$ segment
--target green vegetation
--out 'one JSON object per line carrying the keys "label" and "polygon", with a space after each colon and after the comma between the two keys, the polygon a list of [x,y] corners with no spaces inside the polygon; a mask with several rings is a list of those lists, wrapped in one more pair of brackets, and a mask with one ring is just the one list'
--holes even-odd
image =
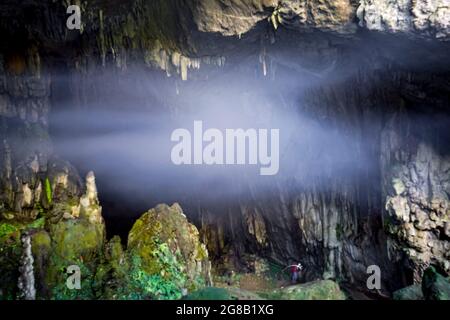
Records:
{"label": "green vegetation", "polygon": [[232,287],[228,288],[210,287],[206,287],[196,291],[188,295],[183,298],[185,300],[262,300],[261,296],[253,292],[246,290]]}
{"label": "green vegetation", "polygon": [[134,290],[128,298],[139,299],[145,298],[158,299],[180,299],[182,296],[182,290],[186,284],[187,278],[183,271],[183,267],[171,252],[166,244],[160,244],[157,251],[155,251],[155,257],[159,262],[162,267],[159,273],[149,274],[143,268],[141,260],[137,255],[132,256],[131,281],[131,285]]}
{"label": "green vegetation", "polygon": [[425,270],[422,279],[422,291],[424,296],[426,300],[450,300],[450,278],[447,278],[438,273],[435,268],[431,266]]}
{"label": "green vegetation", "polygon": [[5,222],[1,222],[3,223],[0,223],[0,241],[2,242],[12,235],[14,233],[20,230],[18,227],[10,223]]}
{"label": "green vegetation", "polygon": [[206,287],[206,288],[196,291],[183,298],[183,299],[188,300],[232,300],[232,299],[229,293],[226,289],[222,288],[212,287]]}
{"label": "green vegetation", "polygon": [[412,285],[398,290],[393,293],[393,299],[396,300],[422,300],[424,299],[422,291],[420,284],[415,284],[417,285]]}
{"label": "green vegetation", "polygon": [[[60,276],[58,281],[50,282],[51,288],[51,300],[87,300],[96,298],[94,290],[96,284],[94,275],[91,269],[81,260],[75,261],[71,264],[67,264],[67,261],[56,256],[52,256],[51,263]],[[67,267],[72,264],[76,265],[80,268],[81,278],[81,289],[69,289],[66,282],[70,274],[67,273]]]}
{"label": "green vegetation", "polygon": [[[50,297],[53,299],[92,299],[96,297],[95,289],[98,285],[95,276],[96,269],[103,252],[104,228],[103,224],[92,224],[85,220],[81,219],[77,220],[62,220],[55,224],[50,225],[49,235],[51,239],[51,248],[49,255],[46,259],[47,265],[43,279],[40,279],[45,287],[50,288],[51,292]],[[69,275],[65,269],[71,265],[77,265],[80,269],[82,275],[81,280],[81,290],[71,290],[67,288],[66,281]]]}
{"label": "green vegetation", "polygon": [[[134,256],[139,257],[140,261],[138,268],[152,278],[145,278],[141,275],[136,277],[140,279],[140,283],[148,281],[147,286],[152,289],[143,292],[152,293],[155,299],[165,299],[171,296],[181,297],[181,290],[185,289],[190,292],[199,289],[205,285],[204,275],[199,272],[196,266],[203,261],[207,260],[207,252],[198,239],[198,231],[194,226],[188,223],[186,218],[182,213],[181,209],[177,204],[170,207],[166,205],[161,205],[144,214],[141,218],[136,221],[128,236],[128,252],[135,267],[136,265]],[[169,289],[157,289],[163,279],[167,281]],[[173,285],[177,285],[176,293],[171,291]]]}
{"label": "green vegetation", "polygon": [[45,180],[45,189],[46,199],[49,205],[50,204],[52,203],[52,198],[53,198],[52,194],[52,190],[50,181],[48,177]]}
{"label": "green vegetation", "polygon": [[20,264],[20,257],[22,253],[22,248],[20,240],[20,235],[23,230],[36,229],[42,229],[45,223],[45,218],[43,217],[28,223],[23,223],[15,221],[0,221],[0,265],[1,269],[0,276],[0,300],[5,299],[15,299],[17,294],[17,280],[19,276],[18,267]]}
{"label": "green vegetation", "polygon": [[293,300],[345,300],[346,298],[345,294],[341,290],[336,282],[329,280],[320,280],[292,286],[272,291],[274,292],[265,295],[266,298],[270,299]]}

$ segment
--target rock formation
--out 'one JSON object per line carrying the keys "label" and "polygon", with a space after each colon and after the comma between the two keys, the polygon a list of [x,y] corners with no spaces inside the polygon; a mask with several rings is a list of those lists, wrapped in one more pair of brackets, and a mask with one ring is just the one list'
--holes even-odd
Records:
{"label": "rock formation", "polygon": [[21,266],[19,267],[20,275],[18,285],[20,292],[20,297],[26,300],[34,300],[36,296],[35,282],[34,271],[33,265],[34,261],[32,254],[31,245],[31,237],[25,233],[22,237],[23,251],[21,259]]}
{"label": "rock formation", "polygon": [[183,287],[190,291],[202,285],[211,284],[210,263],[208,259],[208,252],[204,244],[199,241],[199,234],[197,228],[188,222],[180,206],[175,203],[170,207],[164,204],[158,206],[144,214],[141,218],[137,220],[130,232],[128,238],[127,250],[140,259],[143,269],[150,275],[159,274],[164,267],[168,260],[173,259],[175,266],[179,265],[180,270],[173,270],[173,274],[161,274],[162,277],[166,277],[169,281],[182,273],[185,277]]}
{"label": "rock formation", "polygon": [[[23,252],[19,237],[29,230],[37,298],[173,298],[211,282],[210,259],[218,271],[231,270],[254,272],[262,259],[281,265],[300,259],[307,267],[303,280],[330,279],[364,287],[367,266],[374,264],[381,266],[383,290],[391,291],[422,281],[424,271],[431,265],[444,275],[450,275],[450,160],[448,152],[447,128],[440,126],[440,117],[449,115],[449,67],[450,6],[446,0],[364,0],[360,1],[340,0],[301,1],[297,0],[207,0],[128,0],[112,5],[106,1],[80,1],[82,12],[82,30],[67,30],[66,1],[46,2],[27,0],[20,7],[11,0],[0,3],[0,31],[7,45],[0,45],[0,298],[10,299],[17,296],[18,269]],[[352,137],[349,153],[359,164],[352,173],[335,178],[331,172],[340,170],[332,159],[326,159],[321,178],[309,176],[300,163],[290,171],[290,178],[273,184],[263,199],[257,197],[257,187],[243,178],[236,183],[246,191],[231,201],[221,199],[220,204],[201,203],[196,199],[188,199],[187,219],[178,204],[156,206],[138,219],[129,235],[126,249],[117,238],[107,239],[94,173],[87,174],[84,184],[75,167],[54,152],[49,116],[64,105],[56,97],[60,94],[76,109],[113,105],[115,89],[122,86],[137,87],[159,103],[161,94],[168,98],[161,104],[171,116],[182,109],[189,89],[200,99],[203,89],[219,74],[225,76],[235,70],[271,84],[277,103],[271,110],[294,108],[309,118],[346,137]],[[85,276],[81,291],[70,291],[65,286],[63,269],[77,264]],[[149,88],[129,80],[135,71],[158,80]],[[287,105],[282,98],[293,91],[299,96],[294,105]],[[417,116],[431,118],[432,128],[412,120]],[[173,280],[163,293],[158,292],[161,278]],[[294,136],[290,148],[301,150],[301,136]],[[32,295],[24,278],[21,288]],[[250,104],[260,92],[249,93]],[[364,166],[371,159],[376,169]],[[104,287],[95,286],[96,278]]]}

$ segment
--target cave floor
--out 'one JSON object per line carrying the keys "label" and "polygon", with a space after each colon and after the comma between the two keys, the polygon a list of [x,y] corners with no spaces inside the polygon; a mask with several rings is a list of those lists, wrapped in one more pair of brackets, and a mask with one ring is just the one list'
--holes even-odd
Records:
{"label": "cave floor", "polygon": [[[233,293],[238,300],[257,299],[261,297],[270,299],[274,298],[274,293],[285,290],[293,290],[297,287],[309,286],[317,281],[305,282],[299,282],[294,285],[292,285],[287,274],[268,275],[252,273],[233,273],[228,276],[214,276],[214,286],[218,288],[223,288]],[[386,300],[391,298],[388,295],[380,291],[368,292],[355,287],[354,285],[347,283],[339,283],[340,288],[348,300]]]}

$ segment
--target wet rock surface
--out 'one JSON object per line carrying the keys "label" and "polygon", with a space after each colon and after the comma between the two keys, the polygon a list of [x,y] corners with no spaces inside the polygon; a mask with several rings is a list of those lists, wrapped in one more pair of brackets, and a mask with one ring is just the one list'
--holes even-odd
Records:
{"label": "wet rock surface", "polygon": [[314,281],[304,284],[292,286],[278,290],[273,293],[275,297],[279,296],[280,299],[285,300],[345,300],[346,298],[345,294],[340,290],[339,285],[334,282],[330,280],[324,280],[322,281]]}
{"label": "wet rock surface", "polygon": [[433,267],[430,267],[425,270],[421,283],[417,284],[398,290],[393,293],[393,298],[397,300],[450,300],[450,279],[448,276],[447,278],[438,273]]}
{"label": "wet rock surface", "polygon": [[[313,2],[257,0],[207,1],[127,1],[113,6],[101,1],[87,1],[82,4],[83,28],[80,32],[65,29],[66,2],[58,1],[49,4],[29,0],[17,11],[12,0],[0,4],[0,29],[10,45],[0,47],[0,171],[1,277],[2,299],[18,296],[17,283],[21,253],[20,234],[32,228],[31,240],[38,297],[68,297],[59,269],[69,263],[80,263],[88,275],[87,282],[97,278],[107,284],[104,289],[87,284],[79,298],[154,298],[181,297],[181,287],[195,288],[202,281],[209,282],[209,258],[218,270],[258,270],[262,257],[280,265],[300,260],[306,265],[304,280],[343,278],[361,287],[365,286],[367,265],[377,264],[383,269],[383,289],[391,291],[422,280],[424,270],[433,265],[446,275],[450,274],[449,168],[450,161],[442,128],[436,127],[430,137],[423,133],[429,129],[410,120],[417,112],[432,115],[436,124],[440,115],[449,113],[449,68],[448,64],[449,6],[445,1],[317,1]],[[292,190],[284,182],[270,190],[271,198],[260,200],[247,195],[220,208],[204,205],[186,211],[197,227],[189,224],[179,206],[159,206],[141,217],[131,231],[126,250],[116,237],[106,243],[105,228],[94,175],[88,174],[85,186],[73,165],[55,155],[49,133],[48,113],[59,105],[54,101],[57,66],[64,65],[70,75],[68,83],[77,106],[89,105],[113,91],[95,83],[94,75],[101,74],[110,79],[104,68],[112,67],[116,75],[125,75],[135,67],[160,76],[161,69],[178,95],[179,81],[203,81],[240,63],[242,56],[255,62],[251,72],[276,83],[278,70],[288,70],[297,75],[310,74],[315,79],[333,79],[333,72],[347,71],[345,81],[332,81],[316,88],[302,88],[301,112],[338,129],[339,121],[355,126],[345,134],[358,137],[350,152],[357,157],[371,129],[379,134],[370,156],[377,159],[379,170],[364,173],[364,161],[355,171],[362,172],[360,180],[342,179],[319,181],[292,174],[294,180],[309,180],[308,187]],[[154,295],[162,277],[171,278],[170,272],[180,273],[181,268],[187,277],[178,278],[161,294]],[[408,56],[395,57],[404,42],[398,35],[408,36],[415,45]],[[378,37],[400,45],[375,48],[364,45]],[[164,261],[155,261],[153,249],[174,267],[164,276],[158,273],[165,268]],[[421,60],[429,70],[410,68],[410,60]],[[362,50],[355,56],[346,56],[353,46]],[[288,48],[298,59],[284,56],[282,48]],[[415,286],[406,296],[420,297]],[[377,111],[384,115],[380,120],[373,117]],[[356,61],[364,66],[354,71]],[[324,171],[332,169],[331,159]],[[429,42],[414,42],[423,37]]]}

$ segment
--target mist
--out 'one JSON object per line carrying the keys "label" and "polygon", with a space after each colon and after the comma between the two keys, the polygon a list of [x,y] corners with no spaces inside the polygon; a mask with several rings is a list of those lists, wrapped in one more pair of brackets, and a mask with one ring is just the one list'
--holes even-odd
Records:
{"label": "mist", "polygon": [[[276,71],[276,75],[263,75],[257,57],[252,57],[210,72],[196,71],[186,83],[175,76],[169,78],[162,72],[146,69],[142,66],[129,67],[126,77],[112,70],[104,69],[99,73],[90,75],[89,84],[93,93],[80,108],[69,92],[62,87],[56,88],[50,122],[51,134],[57,153],[74,164],[82,175],[92,169],[96,174],[101,201],[109,210],[105,215],[114,215],[124,219],[129,216],[136,216],[160,202],[194,202],[207,205],[233,202],[251,189],[253,197],[267,198],[278,185],[288,184],[295,189],[325,186],[330,183],[364,181],[378,173],[379,165],[376,153],[379,147],[380,130],[383,126],[383,108],[373,111],[367,117],[336,113],[326,115],[331,105],[321,106],[315,110],[303,99],[305,92],[336,84],[343,84],[358,72],[359,65],[343,69],[334,69],[335,62],[325,65],[322,72],[310,72],[302,68],[295,70],[289,67],[299,62],[293,57],[286,57]],[[171,160],[171,151],[175,144],[170,138],[174,129],[185,128],[192,133],[194,121],[202,121],[204,129],[217,128],[223,132],[227,129],[280,129],[279,172],[273,176],[260,176],[259,165],[175,165]],[[56,76],[60,84],[70,83],[69,75],[60,71]],[[337,109],[342,109],[338,101],[332,101]]]}

